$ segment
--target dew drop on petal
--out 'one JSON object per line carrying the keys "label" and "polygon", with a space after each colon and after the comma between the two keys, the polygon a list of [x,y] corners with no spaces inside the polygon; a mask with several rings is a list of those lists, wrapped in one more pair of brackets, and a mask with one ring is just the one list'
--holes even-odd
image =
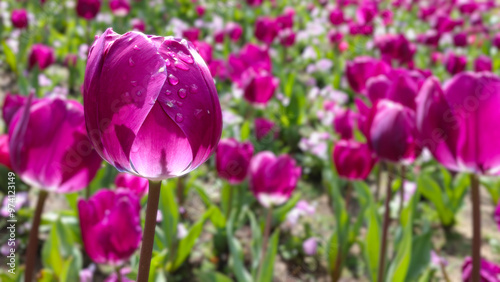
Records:
{"label": "dew drop on petal", "polygon": [[178,93],[179,97],[183,99],[186,98],[187,94],[187,93],[186,89],[182,88],[178,90]]}
{"label": "dew drop on petal", "polygon": [[137,86],[137,81],[131,81],[131,83],[133,86]]}
{"label": "dew drop on petal", "polygon": [[166,90],[165,93],[168,97],[170,95],[173,93],[169,90]]}
{"label": "dew drop on petal", "polygon": [[195,117],[198,119],[200,119],[202,115],[203,111],[202,109],[196,109],[194,113]]}
{"label": "dew drop on petal", "polygon": [[180,69],[185,71],[189,70],[189,68],[186,64],[181,61],[176,60],[174,63],[174,66]]}
{"label": "dew drop on petal", "polygon": [[165,60],[166,66],[170,66],[171,64],[170,60],[168,58]]}
{"label": "dew drop on petal", "polygon": [[178,53],[178,57],[183,61],[189,64],[193,64],[194,62],[193,57],[192,59],[191,55],[185,53],[181,51]]}
{"label": "dew drop on petal", "polygon": [[174,104],[172,100],[171,100],[167,102],[166,105],[171,108],[175,105]]}
{"label": "dew drop on petal", "polygon": [[136,45],[132,48],[135,50],[140,50],[140,48]]}
{"label": "dew drop on petal", "polygon": [[183,105],[184,104],[180,101],[177,101],[176,103],[178,107],[182,107]]}
{"label": "dew drop on petal", "polygon": [[179,79],[175,76],[172,74],[171,73],[168,77],[168,80],[170,84],[174,86],[178,84],[179,83]]}
{"label": "dew drop on petal", "polygon": [[179,123],[183,121],[184,119],[183,115],[181,113],[177,113],[175,118],[176,122],[180,122]]}
{"label": "dew drop on petal", "polygon": [[196,84],[192,84],[189,89],[190,91],[190,93],[195,94],[198,92],[198,86]]}
{"label": "dew drop on petal", "polygon": [[137,96],[141,96],[142,94],[142,90],[138,90],[136,93]]}
{"label": "dew drop on petal", "polygon": [[129,66],[133,67],[134,65],[135,67],[135,62],[133,60],[131,56],[129,59]]}

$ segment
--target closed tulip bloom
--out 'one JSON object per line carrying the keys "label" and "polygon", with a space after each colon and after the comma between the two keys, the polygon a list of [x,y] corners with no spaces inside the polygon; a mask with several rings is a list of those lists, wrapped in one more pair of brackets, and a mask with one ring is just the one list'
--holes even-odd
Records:
{"label": "closed tulip bloom", "polygon": [[268,73],[264,71],[252,74],[250,78],[244,87],[244,96],[245,100],[252,104],[257,105],[266,105],[272,97],[279,83],[279,80]]}
{"label": "closed tulip bloom", "polygon": [[354,140],[340,140],[335,145],[333,152],[333,159],[338,175],[343,178],[351,180],[363,180],[367,178],[371,171],[376,161],[372,153],[367,144],[358,142]]}
{"label": "closed tulip bloom", "polygon": [[13,26],[17,28],[22,29],[26,28],[28,25],[28,15],[26,10],[24,9],[13,9],[11,13],[11,21]]}
{"label": "closed tulip bloom", "polygon": [[418,42],[425,45],[433,47],[437,47],[439,44],[440,39],[442,34],[435,30],[430,30],[425,33],[417,35],[417,42]]}
{"label": "closed tulip bloom", "polygon": [[198,40],[200,35],[200,30],[197,28],[190,28],[188,29],[187,29],[182,32],[182,36],[190,41],[194,41],[193,42]]}
{"label": "closed tulip bloom", "polygon": [[453,42],[456,47],[466,47],[467,45],[467,35],[465,32],[461,32],[456,34],[453,36]]}
{"label": "closed tulip bloom", "polygon": [[30,55],[29,56],[28,65],[29,69],[32,69],[36,64],[40,70],[44,70],[45,69],[54,63],[55,59],[55,57],[53,49],[48,46],[41,44],[34,44],[31,49]]}
{"label": "closed tulip bloom", "polygon": [[500,147],[493,141],[500,138],[500,129],[497,122],[500,118],[500,113],[497,109],[500,105],[500,78],[492,73],[486,72],[475,73],[465,72],[455,76],[442,87],[437,79],[431,77],[425,82],[417,99],[417,127],[422,137],[422,145],[427,147],[433,155],[442,165],[451,170],[496,175],[500,173]]}
{"label": "closed tulip bloom", "polygon": [[333,30],[331,30],[328,34],[328,38],[330,42],[331,43],[335,43],[333,44],[339,43],[341,42],[344,36],[343,35],[341,32]]}
{"label": "closed tulip bloom", "polygon": [[[500,265],[495,264],[485,259],[481,259],[480,272],[481,282],[500,282]],[[462,266],[462,281],[467,282],[472,282],[472,270],[473,266],[471,257],[466,257]]]}
{"label": "closed tulip bloom", "polygon": [[94,177],[101,165],[101,159],[93,148],[86,135],[83,109],[82,105],[75,101],[67,100],[57,97],[42,98],[34,105],[29,102],[21,109],[17,113],[12,120],[9,128],[10,150],[12,167],[22,180],[29,185],[52,192],[67,193],[78,191],[86,187]]}
{"label": "closed tulip bloom", "polygon": [[101,190],[94,195],[88,200],[80,200],[78,203],[78,208],[83,244],[86,252],[93,261],[97,263],[118,265],[127,260],[138,248],[142,238],[142,231],[140,219],[140,202],[136,195],[124,189],[117,190],[119,191],[105,190]]}
{"label": "closed tulip bloom", "polygon": [[76,10],[78,15],[79,16],[87,20],[89,20],[94,19],[100,10],[101,5],[101,1],[99,0],[77,0]]}
{"label": "closed tulip bloom", "polygon": [[374,77],[378,75],[388,73],[390,70],[390,66],[383,62],[374,58],[369,57],[365,56],[360,56],[351,61],[348,61],[346,65],[346,74],[347,80],[351,88],[355,91],[359,93],[364,92],[366,87],[366,83],[369,78]]}
{"label": "closed tulip bloom", "polygon": [[254,34],[255,36],[258,40],[267,44],[271,44],[277,36],[280,29],[278,22],[274,19],[267,17],[258,17],[255,23],[255,30]]}
{"label": "closed tulip bloom", "polygon": [[474,62],[474,71],[477,72],[487,71],[491,72],[493,69],[492,62],[491,58],[485,55],[481,55],[477,57]]}
{"label": "closed tulip bloom", "polygon": [[147,194],[149,186],[149,183],[147,179],[130,174],[126,173],[120,173],[116,176],[115,180],[115,184],[117,188],[123,188],[127,189],[139,197],[139,198]]}
{"label": "closed tulip bloom", "polygon": [[353,137],[353,133],[355,125],[358,119],[357,113],[348,108],[335,108],[335,115],[333,121],[333,127],[335,131],[339,134],[341,139],[350,139]]}
{"label": "closed tulip bloom", "polygon": [[2,165],[10,169],[12,169],[11,160],[10,162],[9,143],[9,139],[8,134],[3,134],[1,135],[0,136],[0,165]]}
{"label": "closed tulip bloom", "polygon": [[89,53],[84,84],[84,100],[86,124],[90,138],[100,156],[121,171],[133,174],[153,180],[159,180],[186,174],[204,163],[215,149],[220,138],[222,129],[222,116],[216,89],[208,68],[202,58],[188,41],[170,37],[148,36],[138,32],[129,32],[121,36],[109,29],[94,42]]}
{"label": "closed tulip bloom", "polygon": [[301,175],[301,168],[296,166],[296,161],[287,155],[276,156],[271,152],[267,151],[263,151],[254,156],[251,161],[249,169],[250,183],[250,189],[261,205],[267,208],[285,203],[290,197],[295,188],[298,181]]}
{"label": "closed tulip bloom", "polygon": [[197,14],[199,17],[203,17],[203,14],[204,16],[206,10],[205,6],[201,5],[197,5],[195,9]]}
{"label": "closed tulip bloom", "polygon": [[366,122],[367,130],[366,128],[368,143],[370,148],[379,158],[393,162],[406,161],[412,161],[419,155],[420,150],[417,146],[417,132],[415,122],[415,112],[412,110],[398,103],[385,99],[377,102],[371,110],[370,114]]}
{"label": "closed tulip bloom", "polygon": [[242,182],[247,175],[249,164],[253,154],[254,148],[250,142],[246,142],[240,143],[233,138],[220,140],[216,154],[216,167],[219,177],[226,179],[230,183],[234,185]]}
{"label": "closed tulip bloom", "polygon": [[341,24],[345,21],[343,12],[341,9],[337,8],[332,10],[329,15],[329,19],[332,24],[336,26]]}
{"label": "closed tulip bloom", "polygon": [[136,19],[132,19],[131,22],[132,29],[140,32],[144,32],[146,27],[144,21],[142,19],[134,18]]}
{"label": "closed tulip bloom", "polygon": [[268,134],[271,139],[276,139],[278,136],[279,132],[277,127],[275,123],[274,122],[264,118],[256,118],[254,122],[255,131],[256,139],[259,141],[263,140],[264,138],[268,136]]}
{"label": "closed tulip bloom", "polygon": [[451,52],[449,52],[446,57],[444,62],[446,67],[446,69],[450,74],[454,75],[464,71],[466,67],[467,63],[467,57],[465,56],[456,55],[455,53]]}
{"label": "closed tulip bloom", "polygon": [[109,5],[110,9],[115,16],[123,17],[129,14],[131,8],[130,4],[128,0],[110,0],[109,3]]}

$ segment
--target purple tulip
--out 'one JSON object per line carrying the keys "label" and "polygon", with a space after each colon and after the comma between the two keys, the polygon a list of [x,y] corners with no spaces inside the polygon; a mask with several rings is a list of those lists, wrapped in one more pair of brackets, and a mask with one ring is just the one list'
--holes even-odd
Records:
{"label": "purple tulip", "polygon": [[473,1],[469,1],[469,2],[460,3],[459,5],[459,9],[460,13],[467,15],[471,15],[472,14],[479,8],[479,4]]}
{"label": "purple tulip", "polygon": [[140,198],[146,194],[147,194],[149,187],[149,183],[147,179],[130,174],[126,173],[120,173],[116,176],[115,180],[115,184],[117,188],[123,188],[127,189],[136,195]]}
{"label": "purple tulip", "polygon": [[341,139],[350,139],[353,137],[353,133],[356,122],[358,118],[357,113],[353,111],[348,108],[341,108],[339,107],[335,109],[335,115],[333,121],[333,129],[339,134]]}
{"label": "purple tulip", "polygon": [[366,83],[369,78],[374,77],[381,74],[387,74],[390,70],[390,66],[384,62],[374,58],[363,56],[359,56],[361,57],[357,57],[352,61],[348,61],[346,65],[346,74],[347,80],[351,88],[355,91],[359,93],[364,92],[366,87]]}
{"label": "purple tulip", "polygon": [[146,27],[144,21],[142,19],[136,18],[134,19],[132,19],[131,22],[132,29],[140,32],[144,32]]}
{"label": "purple tulip", "polygon": [[84,113],[82,105],[75,101],[67,100],[57,97],[42,98],[37,103],[32,105],[29,101],[13,118],[9,128],[10,150],[12,168],[24,182],[31,186],[54,192],[65,193],[78,191],[86,187],[96,174],[101,165],[101,160],[89,141],[85,129]]}
{"label": "purple tulip", "polygon": [[237,23],[231,22],[226,25],[225,32],[229,37],[231,41],[236,42],[240,39],[242,34],[243,34],[243,28]]}
{"label": "purple tulip", "polygon": [[271,73],[272,67],[270,56],[268,51],[256,45],[250,44],[246,44],[242,49],[238,55],[234,54],[230,54],[228,59],[228,63],[230,68],[230,72],[231,80],[240,86],[242,86],[242,75],[246,70],[251,69],[257,71],[264,70]]}
{"label": "purple tulip", "polygon": [[419,155],[420,150],[417,146],[417,132],[415,124],[415,112],[411,109],[400,104],[386,99],[382,99],[377,102],[371,110],[370,114],[367,118],[365,126],[366,126],[365,132],[368,134],[367,138],[370,149],[381,159],[397,162],[402,161],[412,161]]}
{"label": "purple tulip", "polygon": [[343,12],[341,9],[337,8],[331,11],[329,15],[329,19],[332,24],[336,26],[341,24],[345,21]]}
{"label": "purple tulip", "polygon": [[453,36],[453,42],[456,47],[466,47],[467,45],[467,35],[465,32],[461,32],[456,34]]}
{"label": "purple tulip", "polygon": [[494,215],[494,219],[497,223],[499,229],[500,231],[500,201],[499,201],[495,210]]}
{"label": "purple tulip", "polygon": [[433,47],[437,47],[441,38],[441,33],[435,30],[430,30],[425,33],[417,35],[417,42],[426,45]]}
{"label": "purple tulip", "polygon": [[462,26],[463,24],[463,20],[456,20],[453,19],[448,15],[441,14],[443,15],[437,17],[434,23],[433,27],[440,33],[446,33],[451,31],[456,27]]}
{"label": "purple tulip", "polygon": [[85,250],[91,259],[97,263],[104,264],[104,263],[117,265],[128,259],[138,248],[142,238],[142,231],[140,219],[140,202],[136,195],[126,190],[122,189],[117,191],[107,190],[101,190],[94,195],[88,200],[79,200],[78,207],[82,239]]}
{"label": "purple tulip", "polygon": [[11,13],[11,21],[13,26],[17,28],[22,29],[27,28],[28,24],[28,15],[26,10],[24,9],[13,9]]}
{"label": "purple tulip", "polygon": [[2,165],[10,169],[12,169],[11,161],[10,160],[9,143],[9,139],[8,134],[3,134],[1,135],[0,136],[0,165]]}
{"label": "purple tulip", "polygon": [[[20,109],[26,104],[27,98],[26,96],[16,95],[8,93],[7,94],[4,101],[2,109],[2,116],[6,125],[9,126],[11,121],[15,115],[18,111]],[[37,104],[35,103],[39,100],[32,100],[32,105]]]}
{"label": "purple tulip", "polygon": [[250,183],[250,189],[261,205],[267,208],[285,203],[290,197],[295,188],[298,181],[301,175],[301,168],[296,166],[296,161],[287,155],[276,156],[271,152],[267,151],[263,151],[254,156],[251,161],[249,169]]}
{"label": "purple tulip", "polygon": [[371,171],[376,161],[372,153],[367,144],[361,143],[354,140],[340,140],[335,145],[332,157],[339,176],[346,179],[353,180],[363,180],[367,178]]}
{"label": "purple tulip", "polygon": [[302,246],[303,248],[304,253],[309,256],[312,256],[316,254],[317,252],[317,239],[313,237],[311,237],[304,241]]}
{"label": "purple tulip", "polygon": [[78,15],[79,16],[87,20],[89,20],[94,19],[100,10],[101,5],[101,1],[99,0],[77,0],[76,10]]}
{"label": "purple tulip", "polygon": [[280,29],[278,22],[274,19],[267,17],[258,17],[255,23],[255,30],[254,34],[257,39],[267,44],[271,44],[277,36]]}
{"label": "purple tulip", "polygon": [[490,72],[493,70],[492,62],[491,58],[485,55],[481,55],[477,57],[474,62],[474,71],[477,72],[487,71]]}
{"label": "purple tulip", "polygon": [[220,59],[214,59],[209,63],[209,67],[211,75],[215,78],[217,78],[223,80],[227,79],[229,75],[227,69],[227,65],[225,61]]}
{"label": "purple tulip", "polygon": [[247,4],[250,6],[256,7],[261,5],[263,1],[264,0],[246,0]]}
{"label": "purple tulip", "polygon": [[446,69],[450,74],[454,75],[464,71],[466,67],[467,63],[467,57],[465,56],[456,55],[455,53],[451,52],[449,52],[445,58],[444,65],[445,63]]}
{"label": "purple tulip", "polygon": [[[497,265],[492,262],[488,261],[485,259],[481,259],[480,272],[481,282],[500,282],[500,265]],[[462,281],[467,282],[472,282],[472,272],[473,266],[471,257],[466,257],[462,266]]]}
{"label": "purple tulip", "polygon": [[276,21],[277,21],[280,28],[281,29],[288,29],[293,28],[294,22],[295,10],[292,8],[289,7],[285,9],[284,13],[276,17]]}
{"label": "purple tulip", "polygon": [[169,37],[147,36],[139,32],[129,32],[121,36],[109,29],[94,42],[90,50],[85,74],[84,89],[84,100],[86,124],[90,138],[100,156],[121,171],[130,173],[153,180],[159,180],[182,175],[192,171],[206,161],[216,147],[221,135],[222,127],[222,116],[216,89],[208,68],[200,55],[195,51],[194,46],[186,41]]}
{"label": "purple tulip", "polygon": [[274,122],[271,121],[264,118],[256,118],[254,122],[255,132],[256,138],[258,141],[262,141],[269,133],[270,138],[275,139],[279,138],[278,137],[279,132],[277,127]]}
{"label": "purple tulip", "polygon": [[296,35],[294,31],[290,29],[285,29],[287,30],[282,30],[279,35],[280,39],[280,44],[285,47],[289,47],[294,45],[295,43]]}
{"label": "purple tulip", "polygon": [[380,15],[382,18],[384,25],[387,26],[391,25],[393,22],[393,20],[394,16],[392,11],[387,9],[380,12]]}
{"label": "purple tulip", "polygon": [[28,65],[29,69],[32,69],[36,64],[40,70],[44,70],[45,69],[54,63],[55,59],[55,57],[53,49],[45,45],[41,44],[34,44],[31,49],[31,51],[29,57]]}
{"label": "purple tulip", "polygon": [[436,78],[429,78],[423,86],[417,99],[417,127],[421,135],[422,145],[427,147],[434,156],[442,165],[451,170],[497,175],[500,171],[500,147],[493,141],[500,137],[500,129],[497,124],[500,114],[497,109],[500,105],[500,77],[488,72],[475,73],[465,72],[455,76],[442,87]]}
{"label": "purple tulip", "polygon": [[494,46],[498,49],[500,49],[500,33],[497,33],[494,37],[492,41],[493,46]]}
{"label": "purple tulip", "polygon": [[196,48],[196,50],[201,57],[205,62],[205,64],[210,64],[210,63],[212,60],[213,53],[211,45],[205,42],[201,41],[196,41],[192,42]]}
{"label": "purple tulip", "polygon": [[109,5],[110,9],[115,16],[121,17],[125,16],[129,14],[131,8],[130,4],[128,0],[110,0],[109,3]]}
{"label": "purple tulip", "polygon": [[200,29],[196,28],[190,28],[188,29],[187,29],[182,32],[182,36],[186,38],[188,40],[193,42],[198,40],[200,35]]}
{"label": "purple tulip", "polygon": [[244,86],[244,96],[245,100],[255,105],[266,105],[273,95],[276,89],[279,84],[279,80],[271,75],[271,74],[265,71],[258,72],[256,73],[251,70],[251,74],[248,74],[250,78],[245,80],[247,80]]}
{"label": "purple tulip", "polygon": [[342,33],[334,30],[331,30],[328,34],[328,38],[331,44],[337,44],[341,42],[343,38],[344,37]]}
{"label": "purple tulip", "polygon": [[361,5],[358,8],[356,12],[356,22],[362,25],[370,24],[376,16],[378,8],[377,7],[377,3],[373,1],[363,1]]}
{"label": "purple tulip", "polygon": [[203,17],[203,14],[204,16],[206,10],[205,6],[201,5],[197,5],[195,9],[197,14],[199,17]]}
{"label": "purple tulip", "polygon": [[234,185],[242,182],[245,178],[247,174],[250,161],[252,157],[254,149],[250,142],[246,142],[240,143],[233,138],[220,140],[216,154],[216,166],[219,177],[226,179],[230,183]]}
{"label": "purple tulip", "polygon": [[379,37],[375,39],[375,46],[379,49],[381,53],[382,59],[390,64],[393,59],[401,64],[407,64],[413,61],[413,58],[416,51],[416,47],[406,39],[406,38],[402,33],[397,35],[387,35]]}

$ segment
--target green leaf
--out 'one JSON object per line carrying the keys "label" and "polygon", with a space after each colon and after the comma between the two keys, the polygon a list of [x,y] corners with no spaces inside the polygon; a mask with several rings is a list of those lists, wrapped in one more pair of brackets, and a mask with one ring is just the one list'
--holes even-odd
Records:
{"label": "green leaf", "polygon": [[375,204],[372,205],[367,213],[368,217],[368,230],[366,236],[365,255],[366,257],[370,275],[372,281],[376,281],[378,272],[379,260],[381,245],[380,247],[381,237],[381,228],[377,210]]}
{"label": "green leaf", "polygon": [[243,260],[243,252],[240,244],[236,238],[233,235],[232,231],[235,218],[234,213],[233,213],[228,222],[226,226],[227,238],[231,256],[232,264],[232,268],[238,282],[253,282],[252,278],[249,272],[245,268]]}
{"label": "green leaf", "polygon": [[413,239],[412,246],[412,253],[410,266],[406,277],[407,281],[416,281],[423,273],[428,266],[430,262],[430,253],[432,248],[432,244],[431,239],[432,232],[429,231],[417,236]]}
{"label": "green leaf", "polygon": [[440,188],[438,184],[431,178],[425,174],[421,174],[418,179],[417,184],[418,189],[421,194],[426,198],[430,200],[434,205],[438,213],[440,219],[443,225],[448,226],[454,223],[454,214],[446,205],[443,199],[443,192]]}
{"label": "green leaf", "polygon": [[338,232],[334,231],[332,235],[328,241],[326,248],[327,252],[326,251],[328,266],[328,270],[333,271],[336,266],[336,264],[338,256],[339,247]]}
{"label": "green leaf", "polygon": [[301,199],[301,194],[299,193],[295,193],[286,203],[279,207],[273,210],[273,218],[280,222],[280,223],[284,221],[288,212],[294,208],[299,200]]}
{"label": "green leaf", "polygon": [[200,272],[202,271],[198,272],[195,272],[195,274],[198,279],[198,281],[209,282],[232,282],[232,279],[225,275],[219,272],[213,271],[206,271]]}
{"label": "green leaf", "polygon": [[262,235],[261,229],[254,214],[248,208],[247,213],[247,215],[250,222],[250,225],[252,234],[251,249],[252,259],[252,263],[251,267],[253,276],[255,276],[259,265],[261,253]]}
{"label": "green leaf", "polygon": [[250,122],[251,121],[247,120],[242,124],[240,131],[240,135],[241,141],[245,141],[249,138],[251,131],[250,126]]}
{"label": "green leaf", "polygon": [[264,260],[260,270],[259,275],[256,281],[263,282],[269,282],[273,281],[274,264],[277,253],[278,245],[279,233],[279,229],[274,232],[269,241],[267,246]]}
{"label": "green leaf", "polygon": [[179,215],[178,206],[176,200],[175,192],[176,186],[176,181],[172,180],[168,181],[163,181],[160,196],[159,204],[159,208],[162,214],[162,221],[161,225],[164,232],[166,241],[165,245],[171,250],[175,241],[177,237],[177,227],[179,219]]}
{"label": "green leaf", "polygon": [[412,252],[412,232],[413,232],[411,223],[404,227],[404,232],[403,237],[397,248],[397,253],[395,259],[393,260],[389,269],[388,277],[387,281],[407,281],[406,277],[410,263]]}
{"label": "green leaf", "polygon": [[14,53],[6,43],[5,41],[2,41],[3,50],[5,55],[6,61],[9,66],[14,73],[17,73],[17,66],[16,57]]}

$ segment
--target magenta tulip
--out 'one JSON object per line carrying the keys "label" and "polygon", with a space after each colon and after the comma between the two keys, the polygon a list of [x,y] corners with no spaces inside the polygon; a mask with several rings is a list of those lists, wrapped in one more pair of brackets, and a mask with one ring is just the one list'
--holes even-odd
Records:
{"label": "magenta tulip", "polygon": [[279,84],[279,80],[270,74],[265,71],[254,73],[250,74],[251,77],[245,85],[244,88],[244,98],[250,103],[257,105],[266,105],[273,95],[275,91]]}
{"label": "magenta tulip", "polygon": [[363,56],[359,56],[361,57],[357,57],[352,61],[348,61],[346,65],[346,74],[347,80],[352,89],[357,92],[360,93],[364,92],[366,87],[366,83],[369,78],[374,77],[381,74],[387,74],[390,70],[390,66],[384,62],[374,58]]}
{"label": "magenta tulip", "polygon": [[249,169],[250,183],[250,189],[261,205],[267,208],[283,204],[289,199],[301,175],[301,168],[296,166],[296,161],[287,155],[276,156],[271,152],[265,151],[259,153],[252,158]]}
{"label": "magenta tulip", "polygon": [[28,14],[26,10],[24,9],[13,9],[11,13],[11,21],[13,26],[17,28],[22,29],[27,28],[28,24]]}
{"label": "magenta tulip", "polygon": [[195,41],[191,43],[193,43],[196,49],[196,50],[203,60],[204,60],[205,64],[210,64],[212,60],[213,53],[212,46],[209,44],[205,42],[201,41]]}
{"label": "magenta tulip", "polygon": [[[481,282],[500,282],[500,265],[495,264],[485,259],[481,259],[480,270],[480,274]],[[471,257],[466,257],[462,266],[462,282],[473,282],[472,276],[472,272],[473,266]]]}
{"label": "magenta tulip", "polygon": [[200,35],[200,30],[197,28],[191,28],[187,29],[182,32],[182,36],[188,40],[193,42],[198,40]]}
{"label": "magenta tulip", "polygon": [[350,139],[353,137],[353,133],[355,125],[358,119],[358,114],[350,109],[348,108],[339,108],[341,107],[335,109],[335,115],[333,121],[333,129],[339,134],[341,139]]}
{"label": "magenta tulip", "polygon": [[142,237],[142,231],[140,217],[140,202],[136,195],[126,190],[122,189],[117,191],[107,190],[101,190],[94,195],[88,200],[79,200],[78,205],[79,217],[83,244],[86,252],[93,261],[97,263],[118,265],[127,260],[139,247]]}
{"label": "magenta tulip", "polygon": [[285,29],[287,30],[282,30],[279,35],[280,40],[280,44],[285,47],[289,47],[294,45],[295,43],[296,35],[294,31],[290,29]]}
{"label": "magenta tulip", "polygon": [[125,16],[129,14],[131,8],[130,4],[128,0],[110,0],[109,3],[109,5],[110,9],[115,16],[121,17]]}
{"label": "magenta tulip", "polygon": [[149,183],[147,179],[130,174],[126,173],[120,173],[116,176],[115,180],[115,184],[117,188],[123,188],[127,189],[136,195],[140,198],[146,194],[147,194],[149,186]]}
{"label": "magenta tulip", "polygon": [[197,14],[199,17],[203,17],[203,14],[204,16],[206,10],[205,6],[201,5],[197,5],[195,9]]}
{"label": "magenta tulip", "polygon": [[466,47],[467,45],[467,35],[465,32],[461,32],[456,34],[453,36],[453,42],[456,47]]}
{"label": "magenta tulip", "polygon": [[332,10],[329,15],[329,19],[332,24],[336,26],[341,24],[345,21],[343,12],[342,10],[337,8]]}
{"label": "magenta tulip", "polygon": [[254,122],[255,131],[256,139],[261,142],[265,138],[269,136],[272,139],[276,139],[278,136],[279,132],[277,127],[275,123],[267,119],[263,118],[256,118]]}
{"label": "magenta tulip", "polygon": [[94,19],[100,10],[101,6],[101,1],[99,0],[77,0],[76,9],[77,15],[87,20],[89,20]]}
{"label": "magenta tulip", "polygon": [[435,30],[430,30],[425,33],[417,35],[417,42],[426,45],[433,47],[437,47],[441,38],[441,33]]}
{"label": "magenta tulip", "polygon": [[96,174],[101,165],[101,160],[93,148],[86,135],[83,108],[78,102],[55,97],[42,98],[35,104],[28,103],[14,116],[9,127],[10,151],[12,168],[24,182],[31,186],[54,192],[65,193],[78,191],[86,187]]}
{"label": "magenta tulip", "polygon": [[493,46],[494,46],[498,49],[500,49],[500,32],[498,33],[497,33],[494,37],[492,41]]}
{"label": "magenta tulip", "polygon": [[487,71],[490,72],[493,70],[493,66],[491,58],[485,55],[481,55],[477,57],[474,62],[474,71],[477,72]]}
{"label": "magenta tulip", "polygon": [[280,28],[281,29],[288,29],[293,27],[294,23],[295,10],[292,8],[289,7],[285,9],[284,13],[276,17],[276,21],[277,21]]}
{"label": "magenta tulip", "polygon": [[222,129],[222,116],[216,89],[208,68],[202,58],[188,41],[169,37],[147,36],[139,32],[129,32],[121,36],[109,29],[97,39],[90,50],[85,74],[84,89],[84,100],[86,124],[90,138],[100,156],[121,171],[126,172],[153,180],[159,180],[186,174],[204,163],[215,149],[220,138]]}
{"label": "magenta tulip", "polygon": [[278,22],[274,19],[267,17],[258,17],[255,23],[255,30],[254,34],[257,39],[267,44],[271,44],[277,36],[280,29]]}
{"label": "magenta tulip", "polygon": [[371,150],[380,158],[386,160],[395,162],[404,161],[413,161],[419,154],[421,149],[417,147],[417,132],[415,124],[415,111],[400,104],[386,99],[381,99],[373,107],[366,121],[366,128],[368,143]]}
{"label": "magenta tulip", "polygon": [[[26,96],[16,95],[8,93],[7,94],[4,101],[2,109],[2,116],[6,125],[9,126],[11,121],[17,112],[26,104],[27,98]],[[33,105],[37,103],[39,99],[33,99],[31,103]]]}
{"label": "magenta tulip", "polygon": [[445,58],[444,65],[445,63],[446,69],[450,74],[454,75],[464,71],[466,67],[467,63],[467,57],[465,56],[456,55],[455,53],[451,52],[449,52]]}
{"label": "magenta tulip", "polygon": [[9,139],[8,134],[3,134],[1,135],[0,136],[0,165],[2,165],[10,169],[12,169],[11,161],[10,160],[9,143]]}
{"label": "magenta tulip", "polygon": [[343,178],[351,180],[363,180],[367,178],[371,171],[376,161],[372,153],[367,144],[361,143],[354,140],[340,140],[335,145],[333,152],[333,159],[338,175]]}
{"label": "magenta tulip", "polygon": [[246,0],[246,1],[248,5],[256,7],[256,6],[260,6],[262,4],[263,0]]}
{"label": "magenta tulip", "polygon": [[144,32],[146,27],[144,21],[142,19],[136,18],[134,19],[132,19],[131,22],[132,29],[140,32]]}
{"label": "magenta tulip", "polygon": [[227,180],[231,184],[237,184],[242,182],[247,175],[249,164],[253,154],[254,148],[250,142],[246,142],[240,143],[233,138],[220,140],[216,154],[216,168],[219,176]]}
{"label": "magenta tulip", "polygon": [[389,63],[393,60],[402,64],[407,64],[413,61],[413,58],[416,51],[416,47],[409,41],[406,38],[402,33],[397,35],[387,35],[376,38],[375,42],[375,46],[380,50],[381,54],[383,60]]}
{"label": "magenta tulip", "polygon": [[246,70],[251,69],[255,71],[265,70],[270,73],[272,68],[271,59],[268,51],[265,49],[253,44],[246,44],[241,50],[238,54],[230,54],[228,59],[228,63],[230,68],[230,72],[231,80],[240,86],[242,86],[242,75]]}
{"label": "magenta tulip", "polygon": [[422,145],[427,147],[437,160],[444,166],[451,170],[496,175],[500,173],[500,147],[493,141],[500,138],[500,127],[496,124],[500,117],[500,113],[497,109],[500,105],[500,77],[488,72],[474,73],[465,72],[455,76],[442,87],[436,78],[430,78],[425,82],[417,99],[417,127],[421,135]]}
{"label": "magenta tulip", "polygon": [[500,229],[500,201],[499,201],[495,210],[494,215],[494,219],[496,222],[498,226],[499,231]]}
{"label": "magenta tulip", "polygon": [[32,69],[36,64],[40,70],[44,70],[45,69],[54,63],[55,59],[55,57],[53,49],[48,46],[41,44],[34,44],[31,49],[30,55],[29,56],[28,65],[29,69]]}
{"label": "magenta tulip", "polygon": [[237,23],[231,22],[226,25],[225,32],[229,37],[231,41],[236,42],[240,39],[243,33],[243,28]]}

